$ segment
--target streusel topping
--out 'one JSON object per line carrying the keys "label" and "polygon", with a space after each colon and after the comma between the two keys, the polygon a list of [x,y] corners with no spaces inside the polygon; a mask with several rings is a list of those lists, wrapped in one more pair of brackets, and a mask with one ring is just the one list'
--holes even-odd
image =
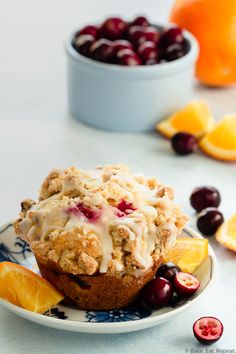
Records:
{"label": "streusel topping", "polygon": [[56,264],[61,271],[76,274],[86,274],[91,275],[97,272],[104,273],[126,273],[139,274],[153,265],[166,250],[174,244],[176,236],[180,233],[186,221],[186,217],[180,212],[179,207],[173,203],[173,190],[158,183],[155,178],[146,179],[142,174],[132,174],[127,166],[121,165],[108,165],[104,167],[98,167],[93,171],[86,171],[73,167],[63,170],[53,170],[47,177],[41,186],[38,203],[29,199],[22,202],[22,211],[15,225],[15,232],[22,238],[28,241],[35,255]]}

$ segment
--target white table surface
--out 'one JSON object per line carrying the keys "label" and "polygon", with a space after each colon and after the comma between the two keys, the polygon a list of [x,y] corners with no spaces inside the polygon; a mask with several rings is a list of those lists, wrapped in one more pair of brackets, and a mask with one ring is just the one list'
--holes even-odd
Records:
{"label": "white table surface", "polygon": [[[0,143],[1,179],[0,190],[1,201],[0,224],[17,216],[20,201],[26,197],[36,197],[39,186],[43,178],[52,167],[64,167],[74,164],[83,168],[92,167],[99,164],[124,162],[130,165],[135,172],[141,171],[148,175],[155,175],[158,179],[175,188],[177,201],[183,206],[184,211],[190,215],[189,225],[195,227],[195,216],[189,205],[189,196],[193,187],[203,184],[213,185],[219,188],[223,199],[221,208],[227,218],[236,210],[235,193],[236,165],[223,163],[212,160],[200,154],[182,158],[173,154],[167,141],[155,134],[139,135],[109,133],[92,129],[73,121],[67,114],[65,59],[62,42],[70,30],[87,22],[93,23],[109,14],[121,14],[128,17],[138,13],[147,13],[152,21],[165,21],[172,0],[102,0],[98,1],[94,0],[43,0],[39,1],[25,0],[1,0],[0,23]],[[215,250],[219,264],[217,278],[214,286],[198,304],[170,322],[144,331],[119,335],[94,335],[64,332],[40,326],[17,317],[0,306],[0,354],[75,353],[159,353],[163,354],[195,352],[207,353],[206,349],[196,342],[192,334],[192,324],[199,316],[212,315],[220,318],[225,326],[225,332],[221,340],[212,347],[215,353],[221,350],[236,350],[236,330],[235,319],[236,297],[236,255],[220,246],[211,237],[210,242]],[[209,90],[196,84],[194,96],[207,99],[217,120],[227,113],[236,112],[236,88]]]}

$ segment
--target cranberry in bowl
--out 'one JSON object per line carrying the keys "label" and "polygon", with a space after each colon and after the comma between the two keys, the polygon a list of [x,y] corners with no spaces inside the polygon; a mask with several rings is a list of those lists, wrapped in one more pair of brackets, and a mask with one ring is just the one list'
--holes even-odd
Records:
{"label": "cranberry in bowl", "polygon": [[157,121],[164,118],[187,103],[191,97],[194,73],[194,67],[198,52],[198,46],[194,37],[188,32],[170,24],[166,25],[153,25],[143,15],[129,21],[116,17],[106,19],[103,23],[98,25],[90,24],[72,33],[66,43],[68,70],[68,82],[69,110],[72,116],[84,123],[97,128],[114,131],[133,132],[143,132],[153,130]]}

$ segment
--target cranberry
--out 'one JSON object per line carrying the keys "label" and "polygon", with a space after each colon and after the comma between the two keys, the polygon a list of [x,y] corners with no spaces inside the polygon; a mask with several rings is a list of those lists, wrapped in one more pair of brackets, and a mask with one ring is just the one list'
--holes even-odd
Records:
{"label": "cranberry", "polygon": [[97,27],[92,25],[87,25],[89,26],[86,26],[79,31],[79,35],[91,35],[96,38],[97,38],[98,33],[98,29]]}
{"label": "cranberry", "polygon": [[182,43],[184,55],[188,53],[190,50],[190,46],[191,48],[190,44],[189,40],[188,40],[184,38],[184,42]]}
{"label": "cranberry", "polygon": [[143,62],[144,65],[154,65],[159,63],[159,60],[156,58],[151,58],[153,59],[149,59]]}
{"label": "cranberry", "polygon": [[141,26],[131,26],[128,32],[128,36],[130,41],[134,46],[138,46],[142,43],[146,41],[146,39],[145,28]]}
{"label": "cranberry", "polygon": [[157,42],[159,38],[159,32],[155,27],[147,26],[149,27],[135,26],[131,26],[128,33],[129,33],[129,39],[133,44],[133,45],[137,47],[141,44],[147,41],[151,41],[152,42],[157,43]]}
{"label": "cranberry", "polygon": [[145,28],[145,36],[147,41],[151,41],[152,42],[157,43],[160,37],[160,32],[154,27],[150,26]]}
{"label": "cranberry", "polygon": [[177,27],[176,27],[165,30],[160,36],[160,46],[164,48],[166,48],[171,45],[174,44],[182,44],[184,41],[184,37],[181,29]]}
{"label": "cranberry", "polygon": [[137,17],[132,21],[131,26],[142,26],[144,27],[149,26],[149,22],[146,17],[142,16],[139,16]]}
{"label": "cranberry", "polygon": [[186,54],[184,49],[183,45],[179,44],[172,44],[165,48],[166,49],[162,50],[162,54],[161,56],[164,60],[169,62],[172,61],[176,60],[182,57]]}
{"label": "cranberry", "polygon": [[173,287],[171,283],[167,280],[163,278],[159,277],[157,277],[149,282],[144,288],[142,292],[142,297],[144,301],[145,301],[147,305],[153,308],[160,308],[168,304],[171,299],[172,299],[173,293]]}
{"label": "cranberry", "polygon": [[196,339],[201,343],[207,345],[217,342],[219,340],[223,333],[224,328],[223,325],[220,320],[214,317],[206,316],[208,317],[202,317],[197,320],[193,325],[193,332]]}
{"label": "cranberry", "polygon": [[196,138],[192,135],[188,133],[183,132],[179,132],[172,137],[171,142],[172,147],[177,154],[180,155],[187,155],[197,150],[198,146]]}
{"label": "cranberry", "polygon": [[112,42],[105,39],[100,39],[95,42],[95,44],[94,42],[90,48],[90,54],[93,59],[99,61],[105,62],[109,62],[113,55],[113,49]]}
{"label": "cranberry", "polygon": [[129,49],[124,49],[119,51],[118,51],[116,55],[115,62],[118,64],[128,66],[134,66],[139,65],[141,64],[141,60],[134,51],[133,51]]}
{"label": "cranberry", "polygon": [[118,205],[117,206],[117,207],[120,211],[125,212],[128,210],[129,210],[133,211],[137,209],[135,208],[134,208],[133,204],[126,201],[122,199]]}
{"label": "cranberry", "polygon": [[220,193],[219,192],[216,188],[209,186],[202,186],[194,189],[190,197],[190,202],[192,207],[198,212],[199,212],[208,207],[216,207],[216,208],[220,205],[221,199]]}
{"label": "cranberry", "polygon": [[188,273],[180,272],[178,272],[175,276],[173,281],[175,290],[178,295],[186,297],[193,295],[198,289],[200,285],[200,283],[196,277]]}
{"label": "cranberry", "polygon": [[82,55],[86,56],[90,56],[90,49],[92,45],[95,41],[95,39],[93,36],[89,35],[81,35],[75,38],[74,38],[73,42],[73,46],[76,50],[77,51]]}
{"label": "cranberry", "polygon": [[117,40],[113,42],[113,53],[115,54],[119,51],[123,49],[131,49],[132,51],[133,47],[132,45],[129,41],[125,40]]}
{"label": "cranberry", "polygon": [[197,222],[197,226],[198,228],[201,233],[207,236],[211,236],[215,234],[219,226],[224,222],[224,218],[222,213],[217,209],[215,208],[210,207],[200,211],[202,212],[198,215]]}
{"label": "cranberry", "polygon": [[172,281],[177,273],[179,273],[181,270],[178,266],[171,262],[169,262],[162,264],[158,269],[158,270],[156,274],[157,276],[162,277],[170,281]]}
{"label": "cranberry", "polygon": [[91,221],[96,221],[101,215],[101,210],[97,210],[95,211],[86,206],[82,203],[78,203],[75,207],[70,208],[66,211],[70,214],[72,214],[79,217],[80,216],[82,215]]}
{"label": "cranberry", "polygon": [[122,38],[123,33],[126,31],[127,27],[127,23],[120,18],[116,17],[113,18],[109,18],[104,21],[100,29],[100,35],[104,37],[111,40],[115,40],[121,38]]}
{"label": "cranberry", "polygon": [[155,43],[148,41],[143,43],[138,47],[137,51],[138,55],[139,55],[143,62],[145,62],[150,59],[157,59],[158,57],[158,52]]}
{"label": "cranberry", "polygon": [[131,213],[135,210],[137,209],[133,206],[133,204],[126,201],[122,199],[117,206],[117,209],[119,209],[119,213],[118,211],[117,216],[121,217],[127,215]]}

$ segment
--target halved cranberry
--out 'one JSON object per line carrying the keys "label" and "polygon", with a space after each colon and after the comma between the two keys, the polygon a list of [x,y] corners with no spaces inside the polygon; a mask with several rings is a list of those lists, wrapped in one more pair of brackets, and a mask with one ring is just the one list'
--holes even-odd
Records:
{"label": "halved cranberry", "polygon": [[145,62],[148,60],[153,59],[158,59],[158,51],[154,42],[153,42],[148,41],[143,43],[138,47],[137,52],[138,54],[144,63]]}
{"label": "halved cranberry", "polygon": [[94,37],[90,35],[81,35],[75,38],[74,39],[72,44],[75,49],[81,54],[88,57],[90,56],[90,49],[92,45],[95,41],[95,37]]}
{"label": "halved cranberry", "polygon": [[105,38],[112,40],[114,40],[122,38],[123,33],[126,31],[127,27],[127,25],[125,21],[118,17],[112,17],[114,18],[109,18],[105,20],[101,26],[100,31],[101,36],[102,36]]}
{"label": "halved cranberry", "polygon": [[160,37],[160,33],[155,27],[149,26],[150,27],[145,27],[145,36],[147,41],[151,41],[152,42],[157,43]]}
{"label": "halved cranberry", "polygon": [[197,222],[197,226],[200,232],[205,235],[207,236],[211,236],[215,234],[220,225],[224,222],[224,218],[222,213],[217,209],[212,207],[210,207],[200,211],[202,212],[198,215]]}
{"label": "halved cranberry", "polygon": [[220,204],[221,200],[221,197],[219,192],[216,188],[209,186],[202,186],[200,187],[196,187],[193,191],[190,197],[190,202],[192,207],[198,212],[199,212],[208,207],[213,207],[217,208]]}
{"label": "halved cranberry", "polygon": [[79,35],[91,35],[96,38],[97,38],[98,33],[98,29],[97,27],[92,25],[87,25],[89,26],[86,26],[79,31]]}
{"label": "halved cranberry", "polygon": [[223,333],[224,328],[223,325],[220,320],[214,317],[208,316],[204,317],[202,317],[197,320],[193,325],[193,332],[196,339],[201,343],[207,345],[217,342],[221,337]]}
{"label": "halved cranberry", "polygon": [[142,298],[146,303],[149,306],[153,308],[160,308],[168,304],[172,298],[173,294],[173,287],[171,283],[167,280],[163,278],[159,277],[157,277],[146,284],[142,291]]}
{"label": "halved cranberry", "polygon": [[166,48],[171,45],[174,44],[182,44],[184,41],[184,37],[181,29],[177,27],[172,27],[174,28],[167,29],[161,34],[159,43],[161,47]]}
{"label": "halved cranberry", "polygon": [[130,41],[134,46],[138,46],[142,43],[146,41],[145,28],[146,27],[138,26],[131,26],[128,32],[128,37]]}
{"label": "halved cranberry", "polygon": [[113,55],[113,49],[112,42],[108,40],[104,39],[100,39],[95,42],[95,44],[94,42],[90,48],[90,56],[95,60],[103,62],[109,62]]}
{"label": "halved cranberry", "polygon": [[75,207],[70,208],[66,211],[70,214],[74,214],[74,215],[79,217],[81,214],[91,221],[96,221],[101,215],[101,209],[95,211],[86,206],[82,203],[78,203]]}
{"label": "halved cranberry", "polygon": [[193,295],[198,289],[200,285],[200,283],[196,277],[188,273],[180,272],[175,275],[173,282],[176,293],[182,296],[187,297]]}
{"label": "halved cranberry", "polygon": [[198,147],[198,145],[197,140],[195,136],[191,134],[183,132],[178,132],[180,133],[176,133],[171,139],[171,143],[172,147],[177,154],[182,156],[187,155],[196,151]]}
{"label": "halved cranberry", "polygon": [[132,51],[133,47],[132,45],[129,41],[125,40],[117,40],[113,42],[113,53],[115,54],[119,51],[123,49],[131,49]]}
{"label": "halved cranberry", "polygon": [[129,49],[123,49],[119,51],[118,51],[115,58],[115,62],[118,64],[128,66],[134,66],[141,65],[141,60],[135,52]]}
{"label": "halved cranberry", "polygon": [[149,22],[146,17],[143,16],[139,16],[135,18],[132,22],[130,26],[142,26],[144,27],[149,26]]}

